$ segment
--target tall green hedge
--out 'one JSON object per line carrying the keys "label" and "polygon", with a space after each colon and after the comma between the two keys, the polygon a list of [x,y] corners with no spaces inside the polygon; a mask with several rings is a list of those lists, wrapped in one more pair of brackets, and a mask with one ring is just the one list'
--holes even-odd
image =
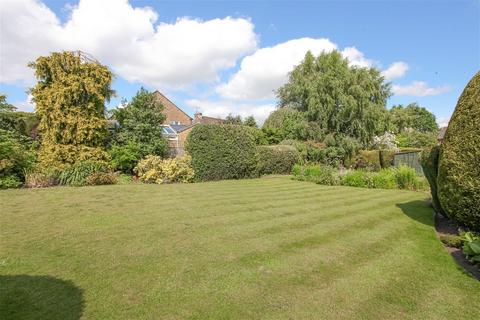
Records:
{"label": "tall green hedge", "polygon": [[288,174],[291,172],[293,165],[299,161],[300,157],[299,153],[295,147],[288,145],[273,145],[269,146],[257,146],[258,159],[257,170],[260,175],[265,174]]}
{"label": "tall green hedge", "polygon": [[192,166],[195,172],[195,180],[200,181],[228,179],[236,179],[253,177],[257,175],[256,164],[257,166],[255,137],[252,133],[249,127],[238,125],[198,125],[193,128],[186,141],[186,151],[192,156]]}
{"label": "tall green hedge", "polygon": [[434,209],[438,212],[445,214],[441,206],[438,196],[438,186],[437,182],[438,170],[438,166],[440,147],[435,145],[434,147],[425,149],[421,154],[420,163],[422,167],[424,174],[427,179],[429,183],[432,197],[432,201]]}
{"label": "tall green hedge", "polygon": [[460,97],[447,129],[441,149],[439,160],[438,185],[438,195],[442,207],[446,212],[448,216],[474,230],[480,231],[480,71],[470,81]]}

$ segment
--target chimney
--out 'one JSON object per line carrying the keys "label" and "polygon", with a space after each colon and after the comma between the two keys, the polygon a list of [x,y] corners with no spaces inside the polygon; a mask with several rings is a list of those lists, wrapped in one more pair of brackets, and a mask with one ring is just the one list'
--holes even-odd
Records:
{"label": "chimney", "polygon": [[202,113],[198,112],[197,111],[194,115],[194,123],[201,123],[202,121]]}

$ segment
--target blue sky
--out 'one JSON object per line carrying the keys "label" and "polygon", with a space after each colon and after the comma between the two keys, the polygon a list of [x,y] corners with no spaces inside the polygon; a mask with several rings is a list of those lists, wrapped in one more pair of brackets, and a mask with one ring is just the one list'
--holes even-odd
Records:
{"label": "blue sky", "polygon": [[114,71],[117,76],[113,86],[118,95],[110,102],[109,107],[117,106],[121,98],[131,98],[142,85],[150,90],[159,89],[190,114],[196,110],[215,116],[223,116],[230,112],[245,115],[252,114],[261,120],[275,107],[275,98],[270,92],[285,81],[286,72],[298,63],[299,55],[308,49],[327,50],[333,46],[360,66],[373,66],[385,71],[392,67],[389,73],[395,94],[389,101],[387,106],[416,102],[430,110],[442,121],[449,118],[466,83],[480,68],[480,1],[193,1],[128,1],[124,0],[38,1],[31,0],[17,1],[5,0],[0,4],[2,23],[8,26],[1,29],[0,90],[8,95],[8,100],[24,109],[31,109],[25,91],[32,82],[32,75],[23,67],[26,61],[51,51],[77,48],[91,53]]}

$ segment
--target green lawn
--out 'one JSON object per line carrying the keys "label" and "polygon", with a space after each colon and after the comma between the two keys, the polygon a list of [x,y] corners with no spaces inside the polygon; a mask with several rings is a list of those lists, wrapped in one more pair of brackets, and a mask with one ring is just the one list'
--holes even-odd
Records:
{"label": "green lawn", "polygon": [[326,187],[282,177],[248,180],[176,185],[128,185],[0,191],[0,319],[334,319],[480,319],[480,284],[460,269],[436,238],[432,224],[432,211],[424,201],[428,194],[394,190],[377,190],[343,187]]}

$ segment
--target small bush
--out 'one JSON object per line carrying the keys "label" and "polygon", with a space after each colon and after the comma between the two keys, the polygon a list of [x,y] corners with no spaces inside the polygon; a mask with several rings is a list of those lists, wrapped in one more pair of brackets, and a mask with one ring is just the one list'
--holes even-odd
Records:
{"label": "small bush", "polygon": [[54,170],[36,170],[38,171],[26,172],[25,175],[25,187],[30,188],[39,188],[50,187],[54,186],[58,184],[58,173]]}
{"label": "small bush", "polygon": [[391,168],[387,169],[383,169],[377,172],[374,172],[370,173],[371,177],[370,178],[370,187],[374,188],[385,189],[394,189],[398,187],[397,185],[395,173],[397,169]]}
{"label": "small bush", "polygon": [[295,165],[292,170],[292,173],[297,180],[314,182],[318,184],[327,185],[338,185],[340,180],[338,170],[334,168],[328,166],[316,165],[309,165],[305,166]]}
{"label": "small bush", "polygon": [[113,145],[109,152],[111,159],[111,165],[114,170],[120,171],[124,173],[132,173],[134,168],[137,163],[142,157],[141,150],[140,146],[136,143],[132,141],[125,145]]}
{"label": "small bush", "polygon": [[86,179],[86,185],[94,186],[95,185],[109,185],[116,184],[117,182],[117,176],[115,173],[111,172],[93,172],[93,173],[89,175]]}
{"label": "small bush", "polygon": [[355,168],[360,169],[364,169],[368,170],[375,171],[379,170],[381,168],[380,159],[380,155],[379,150],[360,150],[359,153],[356,158],[355,164]]}
{"label": "small bush", "polygon": [[342,185],[356,187],[363,187],[365,188],[370,186],[370,177],[366,171],[360,170],[351,170],[346,173],[346,174],[342,176],[341,183]]}
{"label": "small bush", "polygon": [[472,263],[479,264],[480,266],[480,236],[475,234],[472,232],[467,232],[461,235],[461,236],[463,243],[462,250],[463,252]]}
{"label": "small bush", "polygon": [[35,163],[35,143],[30,138],[8,131],[0,129],[0,172],[1,188],[19,187],[24,178],[25,170],[29,170]]}
{"label": "small bush", "polygon": [[17,188],[21,186],[23,184],[22,183],[18,177],[19,176],[13,175],[8,175],[10,176],[6,176],[0,177],[0,189]]}
{"label": "small bush", "polygon": [[192,157],[192,166],[195,172],[195,179],[199,181],[248,178],[258,176],[257,170],[256,147],[256,138],[252,133],[251,127],[239,125],[196,125],[187,137],[186,146],[186,150]]}
{"label": "small bush", "polygon": [[449,247],[461,248],[463,243],[462,239],[460,236],[448,234],[441,234],[439,237],[442,243]]}
{"label": "small bush", "polygon": [[395,169],[395,178],[399,189],[416,190],[418,189],[419,185],[416,172],[415,169],[407,166],[401,166]]}
{"label": "small bush", "polygon": [[274,145],[272,146],[258,146],[257,149],[258,159],[257,170],[260,175],[265,174],[286,174],[290,173],[294,164],[298,162],[299,158],[299,153],[295,147],[286,145]]}
{"label": "small bush", "polygon": [[190,156],[184,156],[179,158],[167,159],[163,159],[157,156],[151,155],[140,161],[134,169],[140,180],[146,183],[155,183],[160,184],[165,183],[184,182],[182,183],[192,182],[194,176],[194,172],[191,166],[191,160]]}
{"label": "small bush", "polygon": [[99,172],[109,172],[109,168],[104,162],[88,161],[83,161],[75,164],[69,167],[63,171],[59,174],[59,182],[61,185],[78,186],[83,186],[87,185],[87,178],[94,173]]}

